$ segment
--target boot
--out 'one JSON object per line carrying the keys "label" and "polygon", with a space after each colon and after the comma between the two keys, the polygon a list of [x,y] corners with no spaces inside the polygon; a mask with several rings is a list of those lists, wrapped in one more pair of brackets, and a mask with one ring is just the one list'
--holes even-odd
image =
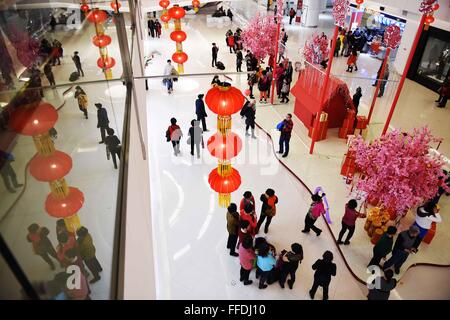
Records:
{"label": "boot", "polygon": [[251,137],[255,139],[257,138],[254,133],[254,129],[250,130],[252,131]]}
{"label": "boot", "polygon": [[358,69],[358,68],[355,64],[355,71],[359,70]]}

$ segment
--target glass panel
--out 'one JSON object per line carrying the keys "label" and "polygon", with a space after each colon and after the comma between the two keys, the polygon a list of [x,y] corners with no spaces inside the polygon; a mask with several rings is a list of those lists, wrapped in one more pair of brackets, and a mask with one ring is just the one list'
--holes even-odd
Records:
{"label": "glass panel", "polygon": [[0,287],[0,300],[12,300],[23,299],[24,297],[21,286],[12,272],[4,259],[0,253],[0,269],[1,281],[2,285]]}
{"label": "glass panel", "polygon": [[430,37],[425,48],[417,73],[422,76],[426,77],[440,84],[442,84],[445,78],[449,71],[450,67],[450,42],[446,42],[442,40],[432,37]]}

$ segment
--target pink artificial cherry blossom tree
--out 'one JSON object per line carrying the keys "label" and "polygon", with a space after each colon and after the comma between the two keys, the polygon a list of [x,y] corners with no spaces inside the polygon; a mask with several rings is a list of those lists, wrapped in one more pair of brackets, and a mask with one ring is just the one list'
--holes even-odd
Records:
{"label": "pink artificial cherry blossom tree", "polygon": [[438,191],[439,183],[439,177],[443,175],[442,169],[444,164],[443,157],[429,153],[430,143],[439,142],[440,139],[435,138],[427,127],[419,129],[414,129],[412,133],[406,133],[395,130],[367,144],[360,135],[353,141],[350,150],[355,152],[357,165],[362,174],[356,185],[357,189],[367,193],[367,199],[378,199],[382,207],[396,211],[396,215],[403,215],[410,209],[434,197]]}

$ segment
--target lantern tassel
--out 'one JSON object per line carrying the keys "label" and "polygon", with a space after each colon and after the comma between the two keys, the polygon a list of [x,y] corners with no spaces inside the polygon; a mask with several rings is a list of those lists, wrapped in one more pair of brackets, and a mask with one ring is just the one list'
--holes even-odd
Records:
{"label": "lantern tassel", "polygon": [[225,208],[229,206],[231,202],[231,194],[229,193],[219,193],[219,206],[223,208]]}
{"label": "lantern tassel", "polygon": [[77,230],[80,229],[81,225],[80,220],[77,214],[72,215],[72,216],[64,218],[64,221],[66,226],[68,230],[68,232],[75,233],[76,233]]}
{"label": "lantern tassel", "polygon": [[227,135],[231,130],[232,122],[231,116],[220,116],[220,115],[218,116],[217,127],[218,131],[223,135]]}

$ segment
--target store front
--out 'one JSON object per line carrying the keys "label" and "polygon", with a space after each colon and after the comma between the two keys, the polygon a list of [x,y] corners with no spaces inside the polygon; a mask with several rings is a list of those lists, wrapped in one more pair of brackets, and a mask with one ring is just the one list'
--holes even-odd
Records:
{"label": "store front", "polygon": [[[381,11],[375,10],[370,8],[358,9],[355,5],[351,5],[351,13],[347,19],[352,31],[355,32],[357,36],[361,37],[361,52],[370,54],[373,58],[384,59],[386,48],[383,43],[384,30],[389,26],[393,24],[399,26],[403,34],[406,24],[406,20],[386,13]],[[390,60],[394,60],[397,53],[397,49],[391,51]]]}
{"label": "store front", "polygon": [[428,30],[424,30],[420,39],[410,68],[408,72],[408,78],[421,84],[432,90],[437,91],[440,87],[445,79],[450,75],[450,32],[430,26]]}

